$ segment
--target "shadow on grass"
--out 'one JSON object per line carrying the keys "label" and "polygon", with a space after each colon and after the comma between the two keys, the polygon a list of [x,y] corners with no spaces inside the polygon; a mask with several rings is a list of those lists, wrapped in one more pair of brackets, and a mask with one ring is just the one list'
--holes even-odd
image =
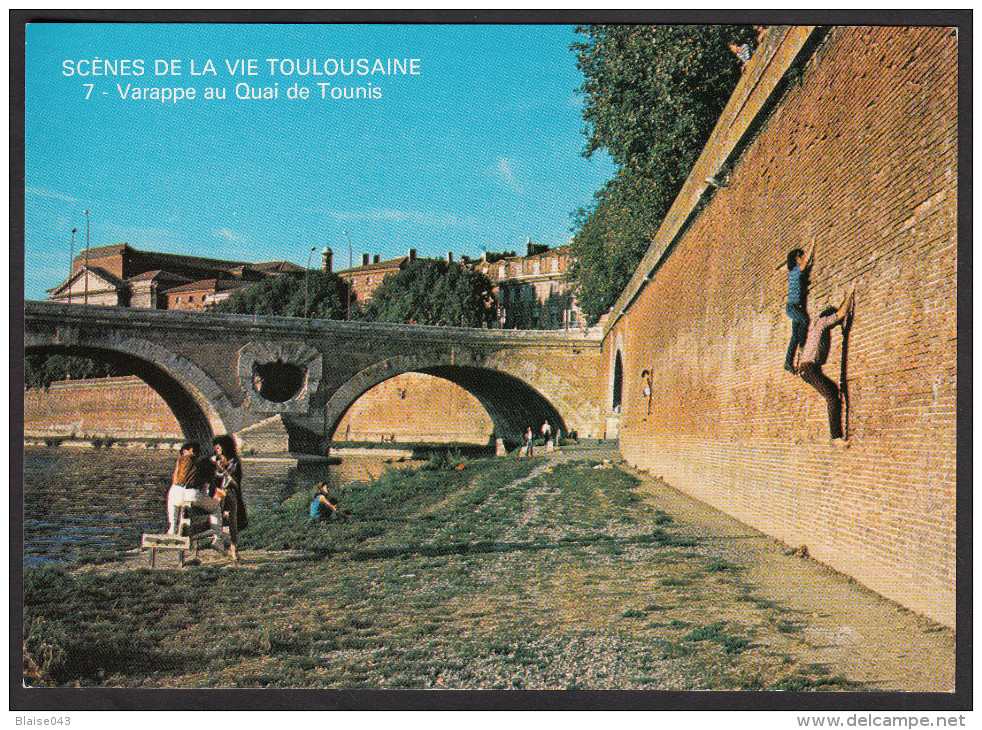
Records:
{"label": "shadow on grass", "polygon": [[58,685],[72,684],[76,682],[87,685],[99,685],[108,676],[116,674],[147,676],[160,672],[182,675],[203,669],[207,663],[201,655],[156,651],[143,647],[112,642],[84,642],[67,647],[61,662],[51,673],[51,680]]}
{"label": "shadow on grass", "polygon": [[327,548],[310,551],[318,557],[329,557],[335,555],[346,555],[349,559],[363,561],[394,558],[411,555],[430,557],[477,554],[539,551],[588,546],[609,546],[646,545],[665,547],[694,547],[698,542],[693,538],[673,536],[659,529],[649,534],[625,537],[613,537],[605,535],[593,535],[581,537],[566,537],[551,541],[518,541],[504,542],[480,541],[461,543],[398,546],[350,550],[339,548]]}

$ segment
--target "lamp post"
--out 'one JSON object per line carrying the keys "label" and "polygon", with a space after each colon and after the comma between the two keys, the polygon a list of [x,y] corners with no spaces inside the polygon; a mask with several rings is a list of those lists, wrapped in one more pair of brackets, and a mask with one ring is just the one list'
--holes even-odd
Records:
{"label": "lamp post", "polygon": [[85,209],[84,213],[86,217],[86,240],[85,263],[85,269],[84,273],[85,281],[85,287],[84,304],[88,305],[88,266],[89,244],[89,211]]}
{"label": "lamp post", "polygon": [[304,316],[306,319],[309,315],[309,279],[310,261],[312,254],[316,249],[316,246],[310,248],[310,252],[308,254],[305,271],[305,305]]}
{"label": "lamp post", "polygon": [[71,292],[72,286],[71,279],[73,271],[74,251],[74,239],[77,228],[73,227],[71,231],[71,247],[69,267],[68,288],[68,303],[71,304]]}
{"label": "lamp post", "polygon": [[[347,310],[346,320],[350,320],[351,290],[351,284],[353,278],[346,281],[349,285],[347,292],[346,290]],[[345,231],[349,244],[349,272],[353,265],[353,249],[350,234],[346,229]]]}

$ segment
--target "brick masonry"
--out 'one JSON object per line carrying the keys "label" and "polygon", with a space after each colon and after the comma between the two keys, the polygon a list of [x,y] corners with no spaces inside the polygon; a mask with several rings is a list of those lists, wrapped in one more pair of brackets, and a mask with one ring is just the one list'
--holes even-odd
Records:
{"label": "brick masonry", "polygon": [[[605,339],[603,381],[610,409],[615,355],[623,360],[623,402],[617,426],[624,457],[684,491],[793,546],[806,545],[811,555],[888,597],[945,624],[955,625],[955,583],[957,39],[953,28],[831,28],[736,160],[728,186],[716,191],[662,258],[649,282],[618,300]],[[815,390],[782,369],[791,323],[785,314],[786,274],[777,270],[791,248],[805,246],[813,235],[817,246],[808,306],[813,318],[827,303],[838,304],[849,281],[857,285],[856,315],[843,364],[841,331],[835,330],[825,374],[848,384],[850,449],[830,447],[825,401]],[[781,56],[779,36],[748,65],[744,84],[776,85],[763,68]],[[696,184],[717,171],[705,166],[715,151],[707,150],[690,179]],[[645,368],[654,373],[650,413],[640,375]]]}
{"label": "brick masonry", "polygon": [[106,435],[129,438],[182,438],[182,432],[171,410],[158,394],[136,376],[53,383],[49,388],[26,390],[24,397],[24,426],[26,435],[67,435],[73,433],[80,437]]}
{"label": "brick masonry", "polygon": [[[465,391],[446,380],[409,372],[385,382],[364,395],[348,412],[335,435],[335,439],[377,440],[381,437],[395,436],[397,442],[432,441],[456,441],[479,444],[488,443],[493,425],[480,403]],[[135,376],[55,383],[45,390],[29,390],[25,392],[25,434],[32,436],[76,434],[80,437],[108,435],[131,438],[182,438],[181,430],[170,409],[155,391]]]}

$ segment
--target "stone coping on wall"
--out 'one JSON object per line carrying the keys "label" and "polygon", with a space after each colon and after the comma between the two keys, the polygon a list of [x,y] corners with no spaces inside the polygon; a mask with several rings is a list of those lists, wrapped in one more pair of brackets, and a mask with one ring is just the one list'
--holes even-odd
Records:
{"label": "stone coping on wall", "polygon": [[186,333],[189,326],[199,330],[209,330],[226,333],[245,333],[251,336],[275,334],[295,337],[304,333],[323,337],[372,336],[394,339],[441,341],[457,341],[468,339],[492,345],[497,344],[538,346],[599,347],[602,333],[600,327],[559,330],[512,330],[333,320],[321,320],[271,316],[219,314],[208,312],[155,310],[99,305],[83,305],[44,301],[25,301],[25,327],[29,327],[32,320],[62,328],[76,326],[92,327],[98,325],[144,327],[161,331],[176,330]]}
{"label": "stone coping on wall", "polygon": [[711,198],[716,188],[708,179],[714,178],[725,185],[727,176],[746,145],[753,137],[780,97],[792,72],[811,56],[826,30],[819,26],[771,26],[751,59],[707,143],[632,277],[612,307],[609,319],[602,329],[604,338],[628,310],[671,252],[674,245],[684,234],[690,222]]}

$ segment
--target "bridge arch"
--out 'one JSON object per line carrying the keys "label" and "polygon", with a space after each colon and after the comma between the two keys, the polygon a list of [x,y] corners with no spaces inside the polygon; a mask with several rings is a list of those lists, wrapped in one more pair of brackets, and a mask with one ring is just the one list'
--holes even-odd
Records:
{"label": "bridge arch", "polygon": [[415,372],[438,377],[458,385],[476,398],[491,418],[495,435],[505,441],[506,446],[513,447],[521,444],[526,428],[531,427],[536,434],[543,421],[549,421],[554,434],[566,435],[568,431],[564,418],[554,404],[538,390],[514,375],[486,366],[455,351],[454,356],[439,357],[397,356],[374,364],[362,370],[334,392],[325,409],[325,439],[330,440],[348,409],[364,394],[377,385],[401,374]]}
{"label": "bridge arch", "polygon": [[186,439],[209,444],[214,434],[230,432],[231,412],[223,414],[218,410],[222,401],[227,401],[219,386],[205,373],[191,362],[153,343],[133,338],[124,338],[111,343],[80,345],[72,343],[25,342],[25,354],[56,354],[88,358],[110,363],[126,373],[139,377],[162,398],[174,415]]}

